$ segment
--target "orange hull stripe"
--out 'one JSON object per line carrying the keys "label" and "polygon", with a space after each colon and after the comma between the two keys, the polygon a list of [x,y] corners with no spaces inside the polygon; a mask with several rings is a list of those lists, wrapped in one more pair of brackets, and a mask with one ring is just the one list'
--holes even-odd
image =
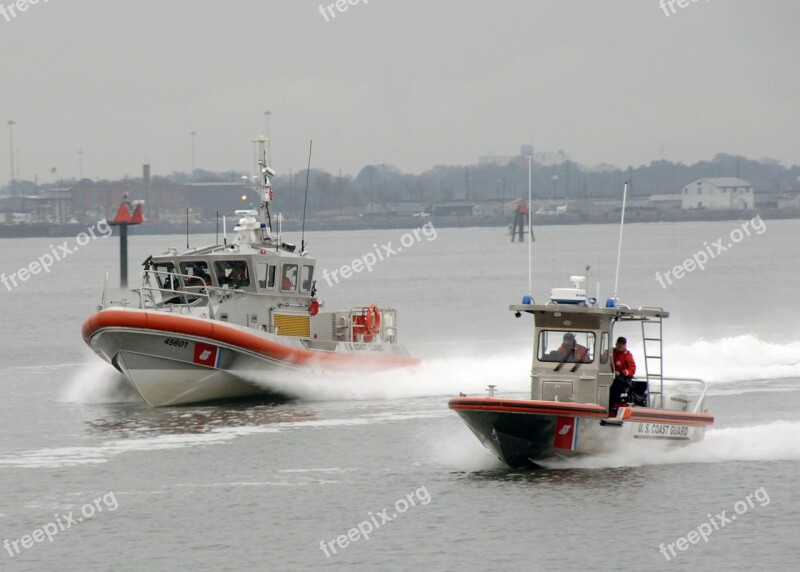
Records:
{"label": "orange hull stripe", "polygon": [[660,410],[640,411],[633,409],[629,421],[648,422],[655,422],[676,424],[689,425],[712,425],[715,419],[713,415],[683,412],[669,412]]}
{"label": "orange hull stripe", "polygon": [[350,354],[335,354],[291,347],[258,336],[214,321],[185,316],[170,315],[154,312],[106,309],[93,315],[82,325],[82,335],[87,344],[92,336],[104,328],[133,328],[200,337],[242,348],[294,365],[310,365],[330,367],[367,367],[371,369],[385,369],[418,365],[421,361],[417,358],[402,356],[362,356]]}
{"label": "orange hull stripe", "polygon": [[605,409],[601,412],[581,410],[569,410],[559,411],[551,409],[546,409],[500,406],[492,406],[486,405],[482,406],[450,405],[450,408],[456,410],[472,410],[495,411],[525,413],[530,413],[544,415],[551,415],[555,416],[564,415],[605,418],[608,417],[607,411]]}
{"label": "orange hull stripe", "polygon": [[531,400],[522,400],[487,398],[468,398],[455,398],[449,401],[450,409],[495,410],[499,411],[522,412],[561,415],[577,415],[595,417],[607,417],[607,410],[601,406],[593,404],[576,404]]}
{"label": "orange hull stripe", "polygon": [[[585,417],[607,417],[607,410],[601,406],[592,404],[583,405],[533,400],[514,400],[491,398],[465,398],[452,398],[449,403],[449,407],[454,410],[494,411],[500,412],[527,413],[543,415],[571,415]],[[711,425],[714,421],[714,416],[708,414],[670,411],[641,408],[630,408],[628,417],[624,420],[632,422],[654,422],[683,425]]]}

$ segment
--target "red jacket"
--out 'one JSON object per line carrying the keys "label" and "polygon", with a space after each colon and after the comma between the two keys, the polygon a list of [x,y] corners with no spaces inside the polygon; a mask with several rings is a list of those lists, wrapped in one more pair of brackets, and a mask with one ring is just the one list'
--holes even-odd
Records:
{"label": "red jacket", "polygon": [[631,377],[635,376],[636,366],[633,357],[630,351],[626,350],[619,351],[615,348],[613,352],[613,367],[616,374]]}
{"label": "red jacket", "polygon": [[591,361],[589,354],[588,348],[576,343],[573,348],[569,348],[563,343],[556,352],[562,359],[566,357],[565,361],[576,362],[583,362],[587,363]]}

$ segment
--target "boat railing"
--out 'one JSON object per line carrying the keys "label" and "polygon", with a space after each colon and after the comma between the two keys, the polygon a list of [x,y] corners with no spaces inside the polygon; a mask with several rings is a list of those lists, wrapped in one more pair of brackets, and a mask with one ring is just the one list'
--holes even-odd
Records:
{"label": "boat railing", "polygon": [[[703,380],[698,378],[678,377],[664,377],[663,382],[678,382],[683,383],[688,382],[701,384],[702,390],[699,397],[696,402],[692,413],[700,413],[704,411],[705,400],[708,389],[708,384]],[[664,395],[662,391],[661,396],[661,406],[664,407]]]}
{"label": "boat railing", "polygon": [[392,308],[377,308],[379,322],[370,329],[368,325],[367,317],[370,307],[365,306],[354,308],[348,312],[341,312],[336,314],[336,318],[334,335],[337,340],[342,341],[374,343],[378,341],[391,344],[397,343],[396,310]]}
{"label": "boat railing", "polygon": [[[138,292],[140,299],[140,309],[151,308],[160,309],[166,307],[182,309],[201,306],[208,307],[209,317],[214,319],[214,311],[211,303],[212,295],[215,289],[197,276],[183,274],[172,271],[164,271],[147,269],[142,272],[141,288],[133,291]],[[186,286],[181,286],[180,278]]]}
{"label": "boat railing", "polygon": [[384,342],[393,344],[397,342],[397,313],[395,309],[387,308],[381,308],[380,311],[382,316],[381,337]]}

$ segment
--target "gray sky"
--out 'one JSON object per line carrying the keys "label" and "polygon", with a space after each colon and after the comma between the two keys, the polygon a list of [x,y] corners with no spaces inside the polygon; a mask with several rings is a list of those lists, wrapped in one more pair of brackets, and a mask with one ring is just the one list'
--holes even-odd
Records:
{"label": "gray sky", "polygon": [[135,0],[41,0],[9,21],[0,15],[0,181],[10,179],[7,120],[13,119],[15,146],[20,150],[20,178],[47,180],[52,166],[64,177],[78,176],[78,150],[84,150],[84,175],[96,179],[139,175],[142,162],[151,163],[154,174],[191,170],[190,131],[196,131],[197,167],[213,170],[248,169],[252,162],[252,137],[267,131],[263,111],[270,110],[274,166],[281,173],[304,168],[309,138],[314,138],[313,166],[354,175],[366,164],[386,163],[408,172],[419,172],[437,164],[470,164],[483,154],[515,154],[528,141],[541,151],[562,149],[581,164],[639,165],[661,158],[691,163],[724,152],[760,159],[767,156],[791,164],[800,162],[800,32],[800,2],[793,0],[699,0],[666,17],[657,0],[403,0],[361,0],[327,22],[319,12],[320,0]]}

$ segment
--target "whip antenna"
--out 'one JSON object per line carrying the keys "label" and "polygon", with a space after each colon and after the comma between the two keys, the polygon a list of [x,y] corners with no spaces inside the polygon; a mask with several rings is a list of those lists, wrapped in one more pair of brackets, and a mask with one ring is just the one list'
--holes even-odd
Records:
{"label": "whip antenna", "polygon": [[623,201],[622,205],[620,229],[618,247],[617,263],[615,280],[614,291],[614,301],[616,305],[617,298],[619,274],[621,259],[621,252],[623,235],[625,212],[628,187],[628,182],[626,181],[624,185]]}
{"label": "whip antenna", "polygon": [[527,220],[529,237],[528,244],[528,261],[529,295],[532,295],[532,243],[534,239],[533,235],[532,222],[532,155],[529,155],[528,168],[528,211]]}
{"label": "whip antenna", "polygon": [[305,250],[304,232],[306,213],[306,209],[309,183],[310,169],[313,140],[310,140],[306,182],[304,201],[303,210],[302,225],[301,238],[301,255]]}

